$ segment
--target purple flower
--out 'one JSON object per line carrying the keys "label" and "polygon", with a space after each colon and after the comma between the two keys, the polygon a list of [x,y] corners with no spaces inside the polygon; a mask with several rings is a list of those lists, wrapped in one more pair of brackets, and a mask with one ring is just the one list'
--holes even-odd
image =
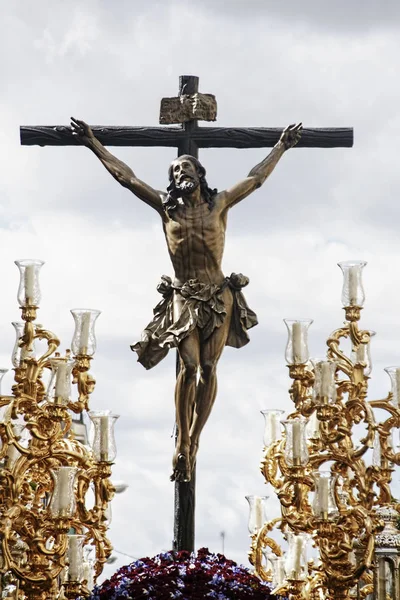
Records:
{"label": "purple flower", "polygon": [[207,548],[200,548],[197,553],[181,552],[164,552],[152,558],[143,558],[121,568],[108,580],[94,589],[89,600],[120,600],[124,598],[131,600],[202,600],[206,598],[218,600],[274,600],[270,595],[270,585],[253,576],[245,567],[239,565],[220,554],[211,554]]}

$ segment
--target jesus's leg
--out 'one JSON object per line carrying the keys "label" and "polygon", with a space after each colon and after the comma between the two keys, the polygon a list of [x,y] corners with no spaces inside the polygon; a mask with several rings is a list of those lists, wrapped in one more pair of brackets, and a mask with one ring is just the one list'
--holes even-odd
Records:
{"label": "jesus's leg", "polygon": [[217,381],[216,370],[217,364],[225,346],[229,331],[233,301],[230,289],[226,288],[224,292],[224,300],[226,312],[226,316],[224,322],[221,327],[217,328],[209,338],[200,346],[200,378],[197,386],[194,411],[190,432],[190,460],[192,469],[195,463],[199,442],[200,435],[209,417],[216,397],[217,389]]}
{"label": "jesus's leg", "polygon": [[191,474],[190,459],[190,436],[189,431],[192,418],[195,399],[197,375],[199,366],[200,356],[199,333],[195,329],[188,337],[181,342],[178,349],[180,361],[179,373],[177,377],[175,392],[176,421],[178,433],[173,461],[173,472],[171,476],[171,480],[184,481],[190,481]]}

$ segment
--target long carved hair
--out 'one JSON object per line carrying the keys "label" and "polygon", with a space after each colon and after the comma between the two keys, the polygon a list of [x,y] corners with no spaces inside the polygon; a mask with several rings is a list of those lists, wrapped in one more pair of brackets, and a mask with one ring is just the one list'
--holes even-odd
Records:
{"label": "long carved hair", "polygon": [[[205,177],[206,171],[198,159],[190,155],[183,155],[178,158],[190,160],[195,167],[199,176],[200,182],[200,189],[202,197],[208,205],[210,211],[214,206],[214,198],[218,192],[217,188],[212,189],[209,187]],[[178,203],[177,201],[181,193],[177,188],[173,176],[173,163],[171,163],[168,172],[169,182],[170,182],[167,188],[167,196],[163,203],[164,210],[168,213],[178,207]]]}

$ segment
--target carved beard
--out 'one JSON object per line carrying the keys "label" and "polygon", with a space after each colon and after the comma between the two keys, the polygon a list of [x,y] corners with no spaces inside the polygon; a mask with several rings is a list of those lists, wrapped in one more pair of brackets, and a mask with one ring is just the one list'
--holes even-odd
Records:
{"label": "carved beard", "polygon": [[187,195],[193,193],[194,190],[199,186],[199,182],[189,178],[185,178],[175,186],[177,187],[177,188],[182,194]]}

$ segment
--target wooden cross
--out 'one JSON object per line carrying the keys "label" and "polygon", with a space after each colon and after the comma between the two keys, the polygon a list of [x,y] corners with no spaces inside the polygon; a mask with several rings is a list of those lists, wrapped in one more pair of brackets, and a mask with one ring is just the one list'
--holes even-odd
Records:
{"label": "wooden cross", "polygon": [[[162,99],[160,122],[170,124],[180,122],[179,126],[146,127],[114,126],[93,126],[92,130],[96,138],[105,146],[177,147],[178,155],[189,154],[197,158],[199,148],[260,148],[273,147],[280,138],[283,128],[234,128],[198,127],[198,120],[216,120],[216,105],[214,96],[198,93],[198,77],[181,75],[179,97]],[[194,550],[195,530],[195,470],[189,483],[175,482],[174,540],[174,550]],[[79,139],[72,135],[72,128],[65,126],[21,126],[20,131],[22,145],[55,146],[73,146],[80,145]],[[306,147],[313,148],[353,147],[353,128],[304,128],[296,148]]]}

